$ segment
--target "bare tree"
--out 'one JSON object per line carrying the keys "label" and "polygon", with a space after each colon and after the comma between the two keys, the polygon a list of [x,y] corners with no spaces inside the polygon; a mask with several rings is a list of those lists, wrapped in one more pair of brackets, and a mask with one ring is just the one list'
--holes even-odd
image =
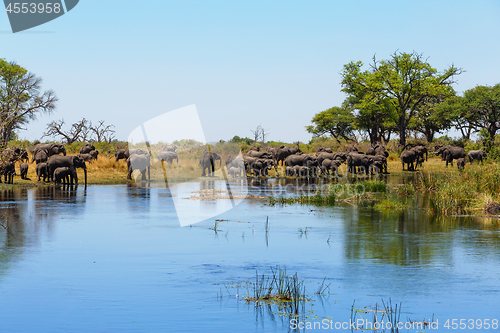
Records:
{"label": "bare tree", "polygon": [[47,130],[42,137],[49,136],[53,137],[58,136],[62,136],[68,145],[69,144],[79,141],[84,141],[88,138],[90,123],[85,118],[81,118],[83,119],[73,124],[72,125],[69,131],[63,131],[62,127],[63,127],[65,123],[63,119],[59,121],[53,121],[47,125]]}
{"label": "bare tree", "polygon": [[262,127],[261,128],[261,133],[262,143],[264,144],[266,141],[266,137],[270,134],[269,130],[267,130]]}
{"label": "bare tree", "polygon": [[262,126],[260,125],[259,124],[255,130],[250,130],[252,133],[254,137],[254,141],[255,143],[258,142],[262,135]]}
{"label": "bare tree", "polygon": [[111,124],[110,125],[106,125],[104,124],[105,120],[100,120],[98,125],[92,126],[92,123],[89,127],[95,136],[94,141],[101,142],[105,141],[106,142],[110,142],[113,140],[115,132],[114,128],[115,126]]}

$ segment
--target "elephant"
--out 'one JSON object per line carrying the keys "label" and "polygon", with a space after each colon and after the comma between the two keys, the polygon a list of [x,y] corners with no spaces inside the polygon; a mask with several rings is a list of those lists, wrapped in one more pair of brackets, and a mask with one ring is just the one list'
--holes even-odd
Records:
{"label": "elephant", "polygon": [[[146,180],[150,181],[150,158],[149,154],[131,154],[127,159],[127,171],[128,169],[127,179],[132,179],[131,175],[134,170],[140,170],[142,176],[141,180]],[[146,179],[145,173],[147,169],[148,174],[148,178]]]}
{"label": "elephant", "polygon": [[428,155],[428,151],[426,147],[422,145],[417,145],[417,146],[413,148],[417,156],[417,157],[421,157],[423,158],[425,153],[425,161],[427,161]]}
{"label": "elephant", "polygon": [[275,167],[276,172],[278,173],[277,166],[276,162],[272,159],[267,159],[257,158],[248,163],[247,168],[248,171],[253,171],[254,175],[257,176],[267,176],[268,172],[270,168]]}
{"label": "elephant", "polygon": [[40,143],[35,146],[33,152],[33,157],[32,164],[35,160],[35,157],[38,151],[43,150],[46,152],[48,158],[54,155],[59,155],[61,152],[65,157],[66,155],[66,151],[64,145],[60,144],[53,144],[55,143],[49,144],[44,144]]}
{"label": "elephant", "polygon": [[453,165],[453,159],[465,158],[466,154],[464,148],[455,146],[445,146],[447,147],[442,147],[435,151],[436,155],[442,154],[442,158],[446,161],[446,166],[447,168],[449,162]]}
{"label": "elephant", "polygon": [[232,178],[236,178],[241,176],[241,171],[242,173],[243,168],[241,168],[232,166],[228,169],[228,173]]}
{"label": "elephant", "polygon": [[321,166],[321,168],[322,172],[326,175],[329,175],[329,170],[333,170],[331,171],[335,174],[334,175],[338,176],[338,170],[339,166],[344,162],[342,160],[336,159],[330,160],[332,159],[323,159]]}
{"label": "elephant", "polygon": [[27,175],[29,167],[27,163],[21,163],[20,166],[20,173],[21,179],[27,179]]}
{"label": "elephant", "polygon": [[314,174],[313,170],[309,167],[296,165],[295,167],[294,165],[295,173],[295,174],[299,176],[300,177],[306,177],[308,178],[314,175]]}
{"label": "elephant", "polygon": [[417,167],[421,167],[423,166],[423,162],[425,161],[423,157],[421,156],[420,155],[417,159],[416,164]]}
{"label": "elephant", "polygon": [[384,169],[384,164],[382,161],[378,160],[374,160],[372,164],[370,164],[369,169],[369,173],[371,174],[376,173],[374,174],[379,174],[379,171]]}
{"label": "elephant", "polygon": [[250,150],[245,154],[246,156],[260,158],[269,159],[273,158],[273,155],[267,151],[258,151],[253,149],[251,150]]}
{"label": "elephant", "polygon": [[43,162],[36,165],[36,172],[38,179],[39,182],[40,180],[40,178],[43,177],[43,181],[45,182],[46,181],[48,177],[48,173],[47,164],[46,162]]}
{"label": "elephant", "polygon": [[96,161],[99,153],[97,150],[96,150],[93,150],[89,153]]}
{"label": "elephant", "polygon": [[46,162],[48,159],[47,152],[44,150],[40,150],[34,155],[34,159],[37,165],[40,163]]}
{"label": "elephant", "polygon": [[374,161],[372,156],[367,155],[354,152],[348,153],[347,160],[348,172],[356,173],[356,167],[360,167],[365,174],[368,174],[369,168],[369,167],[373,162]]}
{"label": "elephant", "polygon": [[294,154],[289,156],[285,159],[285,166],[295,166],[297,165],[302,166],[306,166],[310,167],[319,165],[316,157],[308,154]]}
{"label": "elephant", "polygon": [[375,161],[376,161],[380,162],[382,167],[378,169],[383,173],[388,174],[387,163],[387,159],[385,156],[381,155],[376,155],[371,158]]}
{"label": "elephant", "polygon": [[382,144],[377,144],[377,145],[370,147],[366,150],[366,155],[380,156],[384,156],[387,158],[389,155],[390,154],[386,151],[385,146],[381,145]]}
{"label": "elephant", "polygon": [[294,167],[288,166],[285,169],[285,175],[288,176],[295,176],[297,175],[296,170]]}
{"label": "elephant", "polygon": [[162,147],[161,147],[160,151],[167,151],[176,152],[177,148],[177,146],[175,145],[166,145]]}
{"label": "elephant", "polygon": [[73,181],[75,177],[76,172],[74,168],[66,167],[59,167],[55,169],[53,177],[54,179],[55,184],[65,184],[69,185],[69,184],[73,185]]}
{"label": "elephant", "polygon": [[95,151],[95,146],[94,146],[91,144],[87,144],[83,146],[80,149],[79,153],[82,154],[88,154],[92,151]]}
{"label": "elephant", "polygon": [[276,149],[276,152],[274,156],[275,161],[279,164],[281,162],[283,165],[286,158],[291,155],[298,154],[302,154],[301,150],[297,147],[293,147],[281,146]]}
{"label": "elephant", "polygon": [[323,152],[329,153],[333,153],[332,149],[330,148],[324,147],[321,147],[317,148],[316,152],[317,154]]}
{"label": "elephant", "polygon": [[50,156],[47,162],[47,172],[49,179],[49,181],[53,180],[54,172],[57,168],[62,167],[67,167],[71,169],[74,176],[75,185],[78,185],[78,177],[76,172],[76,168],[82,168],[84,172],[85,178],[85,188],[87,185],[87,170],[85,162],[81,157],[77,156],[66,156],[54,155]]}
{"label": "elephant", "polygon": [[487,155],[485,151],[481,150],[471,150],[470,152],[469,150],[468,156],[467,154],[470,164],[473,164],[473,160],[478,160],[482,165],[483,163],[483,159],[487,159]]}
{"label": "elephant", "polygon": [[1,181],[1,175],[4,175],[4,182],[7,184],[12,184],[13,182],[13,178],[15,174],[15,162],[7,161],[4,161],[0,162],[0,183]]}
{"label": "elephant", "polygon": [[226,157],[225,162],[226,167],[229,171],[229,168],[233,167],[240,168],[244,168],[244,160],[242,156],[238,155],[230,155]]}
{"label": "elephant", "polygon": [[81,157],[84,161],[93,162],[91,161],[97,158],[95,157],[94,159],[94,156],[90,154],[86,153],[87,154],[78,154],[77,156]]}
{"label": "elephant", "polygon": [[200,156],[200,160],[199,164],[201,165],[202,169],[202,177],[206,177],[205,169],[208,169],[208,176],[214,176],[215,166],[215,161],[218,160],[220,161],[220,166],[222,166],[222,159],[219,154],[218,154],[214,152],[205,152]]}
{"label": "elephant", "polygon": [[459,158],[457,161],[457,166],[459,171],[463,171],[465,167],[465,159],[463,158]]}
{"label": "elephant", "polygon": [[173,151],[168,151],[164,150],[158,153],[158,159],[161,161],[166,161],[170,164],[172,164],[174,159],[178,162],[178,157],[177,153]]}
{"label": "elephant", "polygon": [[318,164],[318,165],[322,165],[322,163],[324,159],[337,160],[342,160],[344,163],[347,159],[347,154],[342,152],[332,153],[324,152],[322,152],[318,154],[317,153],[316,157]]}
{"label": "elephant", "polygon": [[401,153],[400,157],[403,168],[403,172],[404,170],[405,164],[407,164],[407,167],[408,171],[415,171],[414,162],[417,161],[417,157],[418,159],[416,152],[412,149],[410,150],[406,150]]}
{"label": "elephant", "polygon": [[118,160],[123,159],[127,160],[130,156],[135,154],[142,155],[149,155],[149,154],[146,150],[138,148],[134,149],[118,149],[115,154],[115,161],[118,162]]}

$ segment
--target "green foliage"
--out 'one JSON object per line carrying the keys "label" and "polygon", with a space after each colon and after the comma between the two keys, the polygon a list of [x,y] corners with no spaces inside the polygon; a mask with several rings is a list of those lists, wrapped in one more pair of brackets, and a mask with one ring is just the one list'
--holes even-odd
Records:
{"label": "green foliage", "polygon": [[41,92],[41,84],[42,80],[22,67],[13,62],[8,62],[0,58],[0,145],[7,146],[8,141],[15,138],[15,132],[34,119],[41,113],[49,113],[55,110],[55,105],[58,99],[52,91]]}
{"label": "green foliage", "polygon": [[320,136],[326,134],[328,134],[335,138],[340,143],[339,139],[352,140],[354,127],[353,126],[355,118],[351,109],[349,108],[333,107],[315,115],[312,120],[313,125],[306,126],[306,130],[316,136]]}
{"label": "green foliage", "polygon": [[351,62],[345,66],[342,75],[342,91],[348,94],[348,99],[352,100],[351,104],[358,110],[369,110],[387,104],[394,108],[396,115],[401,145],[405,146],[407,129],[410,121],[417,115],[417,111],[425,98],[432,97],[446,98],[455,94],[451,86],[454,76],[460,74],[462,70],[452,66],[440,73],[423,60],[423,56],[414,52],[410,54],[394,52],[389,60],[378,61],[374,58],[370,70],[362,71],[363,62]]}
{"label": "green foliage", "polygon": [[362,185],[363,185],[365,189],[365,192],[386,192],[387,190],[387,185],[385,182],[377,180],[365,180],[367,181],[362,181],[358,183]]}
{"label": "green foliage", "polygon": [[373,206],[374,208],[383,209],[404,209],[408,208],[408,205],[402,201],[394,198],[386,198],[381,201],[377,203]]}

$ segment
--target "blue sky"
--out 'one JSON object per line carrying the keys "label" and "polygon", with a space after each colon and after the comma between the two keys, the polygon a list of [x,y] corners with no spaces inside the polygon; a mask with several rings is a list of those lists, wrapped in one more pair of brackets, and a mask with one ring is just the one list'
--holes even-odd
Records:
{"label": "blue sky", "polygon": [[500,82],[500,74],[498,33],[500,29],[500,1],[308,1],[138,1],[82,0],[72,11],[55,20],[24,32],[12,35],[6,13],[0,14],[1,58],[16,62],[44,79],[43,89],[53,89],[60,100],[56,113],[40,117],[19,134],[22,138],[39,139],[50,121],[63,118],[69,124],[84,117],[95,122],[101,119],[116,125],[116,138],[126,140],[129,133],[140,124],[165,112],[195,104],[208,141],[227,140],[235,135],[251,137],[251,130],[260,124],[270,132],[269,139],[274,140],[307,142],[312,136],[305,131],[315,113],[341,104],[345,96],[340,90],[340,73],[345,63],[360,60],[368,64],[375,53],[379,59],[386,59],[396,51],[424,53],[431,65],[441,71],[453,64],[466,70],[457,80],[456,91],[461,92],[477,85],[492,85]]}

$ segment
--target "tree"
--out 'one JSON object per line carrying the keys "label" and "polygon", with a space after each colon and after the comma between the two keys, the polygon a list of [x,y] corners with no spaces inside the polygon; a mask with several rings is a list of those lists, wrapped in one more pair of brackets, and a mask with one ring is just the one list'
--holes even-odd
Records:
{"label": "tree", "polygon": [[489,135],[488,145],[491,146],[492,141],[500,127],[500,83],[492,87],[488,86],[478,86],[464,92],[463,100],[463,104],[468,114],[473,114],[476,116],[470,120],[474,126],[477,129],[485,129]]}
{"label": "tree", "polygon": [[325,134],[329,134],[333,137],[340,143],[340,138],[347,140],[353,140],[354,132],[354,116],[351,109],[346,107],[333,107],[315,115],[312,120],[313,125],[306,126],[306,130],[316,136],[320,136]]}
{"label": "tree", "polygon": [[254,141],[256,144],[259,140],[261,138],[263,129],[262,129],[261,125],[258,125],[255,130],[250,130],[252,133],[254,137]]}
{"label": "tree", "polygon": [[427,98],[437,96],[445,98],[454,94],[451,84],[455,83],[453,77],[462,73],[464,71],[452,65],[442,73],[438,73],[430,64],[423,60],[423,56],[414,52],[410,54],[394,52],[389,60],[376,61],[375,55],[368,71],[361,71],[362,62],[351,62],[344,66],[342,74],[342,91],[357,99],[356,109],[365,109],[382,100],[386,100],[391,102],[396,111],[398,129],[400,137],[400,145],[405,147],[408,124],[415,115],[420,104]]}
{"label": "tree", "polygon": [[27,71],[27,70],[13,62],[7,62],[0,58],[0,146],[6,146],[9,140],[16,130],[20,129],[31,120],[34,120],[39,113],[50,113],[56,109],[56,103],[58,100],[53,91],[49,90],[42,93],[41,90],[42,79]]}
{"label": "tree", "polygon": [[408,128],[423,134],[428,142],[432,142],[436,133],[451,128],[453,119],[454,119],[453,114],[448,113],[444,108],[439,106],[444,102],[440,97],[429,97],[424,99],[420,105],[416,109],[416,115],[409,123]]}
{"label": "tree", "polygon": [[[357,130],[366,132],[372,145],[381,142],[387,143],[390,139],[391,134],[397,132],[397,120],[395,110],[392,103],[386,99],[384,99],[373,103],[363,108],[357,109],[354,125]],[[355,109],[355,107],[360,105],[355,98],[349,98],[343,103]]]}
{"label": "tree", "polygon": [[112,125],[106,125],[104,124],[104,120],[100,120],[98,125],[92,125],[91,121],[89,128],[91,132],[95,135],[94,137],[94,141],[101,142],[110,142],[113,140],[115,132],[114,128],[115,126],[111,124]]}
{"label": "tree", "polygon": [[72,124],[71,128],[67,131],[63,131],[62,127],[63,127],[65,123],[63,119],[59,121],[53,121],[47,125],[47,132],[45,132],[43,136],[51,136],[53,137],[58,136],[62,136],[67,144],[79,141],[85,141],[88,135],[90,124],[84,117],[82,120]]}

